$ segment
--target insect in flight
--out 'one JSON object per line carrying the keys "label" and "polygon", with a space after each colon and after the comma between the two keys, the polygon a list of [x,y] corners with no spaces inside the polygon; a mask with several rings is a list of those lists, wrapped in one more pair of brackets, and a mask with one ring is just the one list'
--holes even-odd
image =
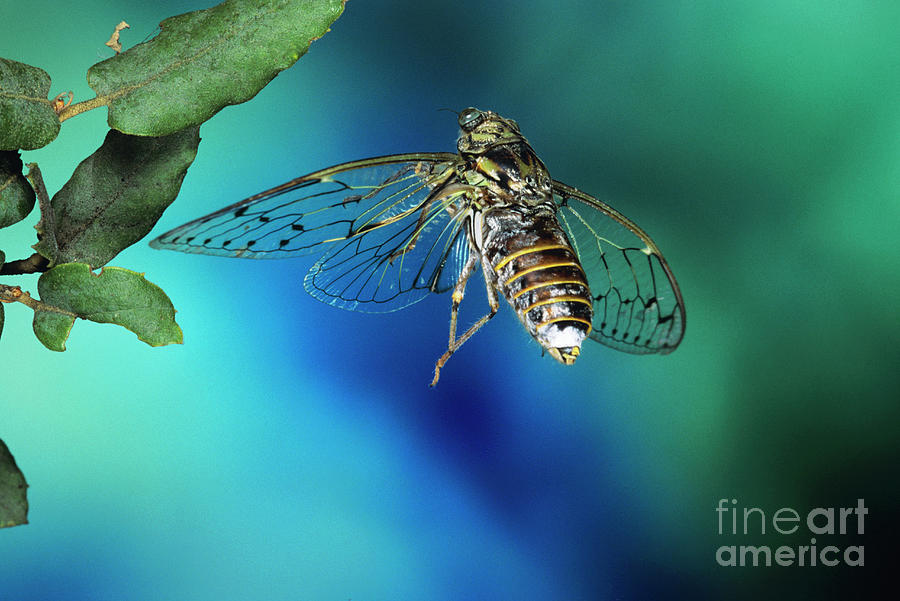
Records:
{"label": "insect in flight", "polygon": [[[499,310],[499,295],[505,297],[528,332],[555,359],[568,366],[575,362],[585,337],[631,353],[669,353],[681,342],[685,326],[685,305],[671,270],[650,236],[616,210],[581,191],[554,180],[513,121],[490,111],[467,108],[459,114],[458,152],[398,154],[346,163],[302,176],[169,231],[151,242],[152,247],[206,254],[248,258],[281,258],[317,253],[322,255],[305,276],[304,287],[313,297],[340,308],[366,312],[390,312],[409,306],[431,293],[452,292],[448,349],[436,362],[433,387],[447,359]],[[457,317],[468,279],[479,267],[485,279],[489,312],[458,336]]]}

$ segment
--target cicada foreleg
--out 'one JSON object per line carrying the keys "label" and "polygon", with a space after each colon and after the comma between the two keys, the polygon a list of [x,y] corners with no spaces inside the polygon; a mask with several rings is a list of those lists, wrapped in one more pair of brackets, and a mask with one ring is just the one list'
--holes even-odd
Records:
{"label": "cicada foreleg", "polygon": [[435,386],[438,382],[441,369],[449,359],[471,336],[491,319],[499,311],[499,302],[497,292],[490,282],[486,280],[487,295],[490,311],[473,324],[461,337],[456,337],[457,330],[458,310],[463,298],[467,282],[480,258],[474,253],[468,260],[454,289],[452,297],[449,341],[447,350],[437,361],[435,367],[435,374],[431,386]]}

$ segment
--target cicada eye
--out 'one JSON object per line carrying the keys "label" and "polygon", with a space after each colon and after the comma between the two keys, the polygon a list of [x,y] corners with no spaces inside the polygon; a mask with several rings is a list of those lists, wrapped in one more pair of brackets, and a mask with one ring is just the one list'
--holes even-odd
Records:
{"label": "cicada eye", "polygon": [[471,107],[465,109],[460,113],[458,122],[460,127],[465,130],[470,130],[476,126],[483,116],[483,113],[479,110]]}

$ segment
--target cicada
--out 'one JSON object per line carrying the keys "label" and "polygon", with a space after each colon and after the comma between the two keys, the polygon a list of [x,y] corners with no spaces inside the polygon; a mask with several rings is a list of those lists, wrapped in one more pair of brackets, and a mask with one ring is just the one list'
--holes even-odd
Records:
{"label": "cicada", "polygon": [[[257,259],[316,254],[320,256],[304,277],[304,287],[314,298],[344,309],[367,312],[391,312],[408,306],[433,293],[451,292],[449,344],[446,351],[436,362],[432,387],[448,359],[499,311],[501,295],[512,307],[525,329],[554,359],[566,365],[574,364],[586,337],[630,353],[668,353],[679,345],[685,330],[685,308],[677,282],[657,246],[644,231],[612,207],[568,185],[554,180],[514,121],[490,111],[467,108],[458,115],[460,131],[456,152],[398,154],[346,163],[304,175],[171,230],[150,243],[153,247],[205,254]],[[469,278],[480,268],[485,283],[489,311],[459,335],[456,318]]]}

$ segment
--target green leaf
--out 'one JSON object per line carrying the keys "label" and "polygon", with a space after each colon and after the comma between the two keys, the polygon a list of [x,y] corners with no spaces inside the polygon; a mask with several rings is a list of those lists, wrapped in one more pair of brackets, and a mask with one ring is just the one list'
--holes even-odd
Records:
{"label": "green leaf", "polygon": [[47,348],[53,351],[62,352],[66,350],[65,344],[75,320],[75,316],[64,313],[60,313],[48,311],[36,311],[33,323],[33,331],[40,342]]}
{"label": "green leaf", "polygon": [[[76,168],[72,176],[51,201],[52,219],[41,221],[52,226],[54,237],[45,236],[33,247],[53,264],[75,262],[86,263],[96,268],[105,264],[121,251],[146,235],[177,195],[187,170],[196,155],[199,142],[198,127],[194,127],[163,137],[149,137],[131,136],[110,129],[102,146]],[[55,247],[50,243],[55,238]]]}
{"label": "green leaf", "polygon": [[38,287],[41,302],[46,308],[36,308],[33,326],[36,336],[50,350],[65,351],[65,342],[76,317],[100,323],[111,323],[123,326],[136,334],[140,339],[153,347],[182,342],[182,333],[174,318],[175,310],[170,300],[160,288],[145,279],[141,273],[117,267],[105,267],[99,274],[94,274],[88,265],[80,263],[65,263],[52,268],[40,276]]}
{"label": "green leaf", "polygon": [[89,84],[99,97],[105,97],[109,105],[108,123],[111,127],[127,133],[142,135],[162,135],[204,122],[225,106],[245,102],[254,96],[281,71],[293,65],[307,50],[312,41],[322,36],[343,11],[345,0],[227,0],[214,7],[169,18],[160,23],[161,33],[154,38],[90,68],[87,75]]}
{"label": "green leaf", "polygon": [[0,150],[35,149],[46,145],[57,136],[60,126],[59,118],[47,97],[50,91],[51,81],[49,75],[41,69],[7,59],[0,58]]}
{"label": "green leaf", "polygon": [[0,439],[0,528],[9,527],[28,523],[27,518],[28,506],[26,490],[28,486],[23,475],[5,443]]}
{"label": "green leaf", "polygon": [[23,165],[18,152],[12,151],[0,151],[0,228],[9,226],[25,218],[32,211],[35,201],[35,192],[22,173]]}

